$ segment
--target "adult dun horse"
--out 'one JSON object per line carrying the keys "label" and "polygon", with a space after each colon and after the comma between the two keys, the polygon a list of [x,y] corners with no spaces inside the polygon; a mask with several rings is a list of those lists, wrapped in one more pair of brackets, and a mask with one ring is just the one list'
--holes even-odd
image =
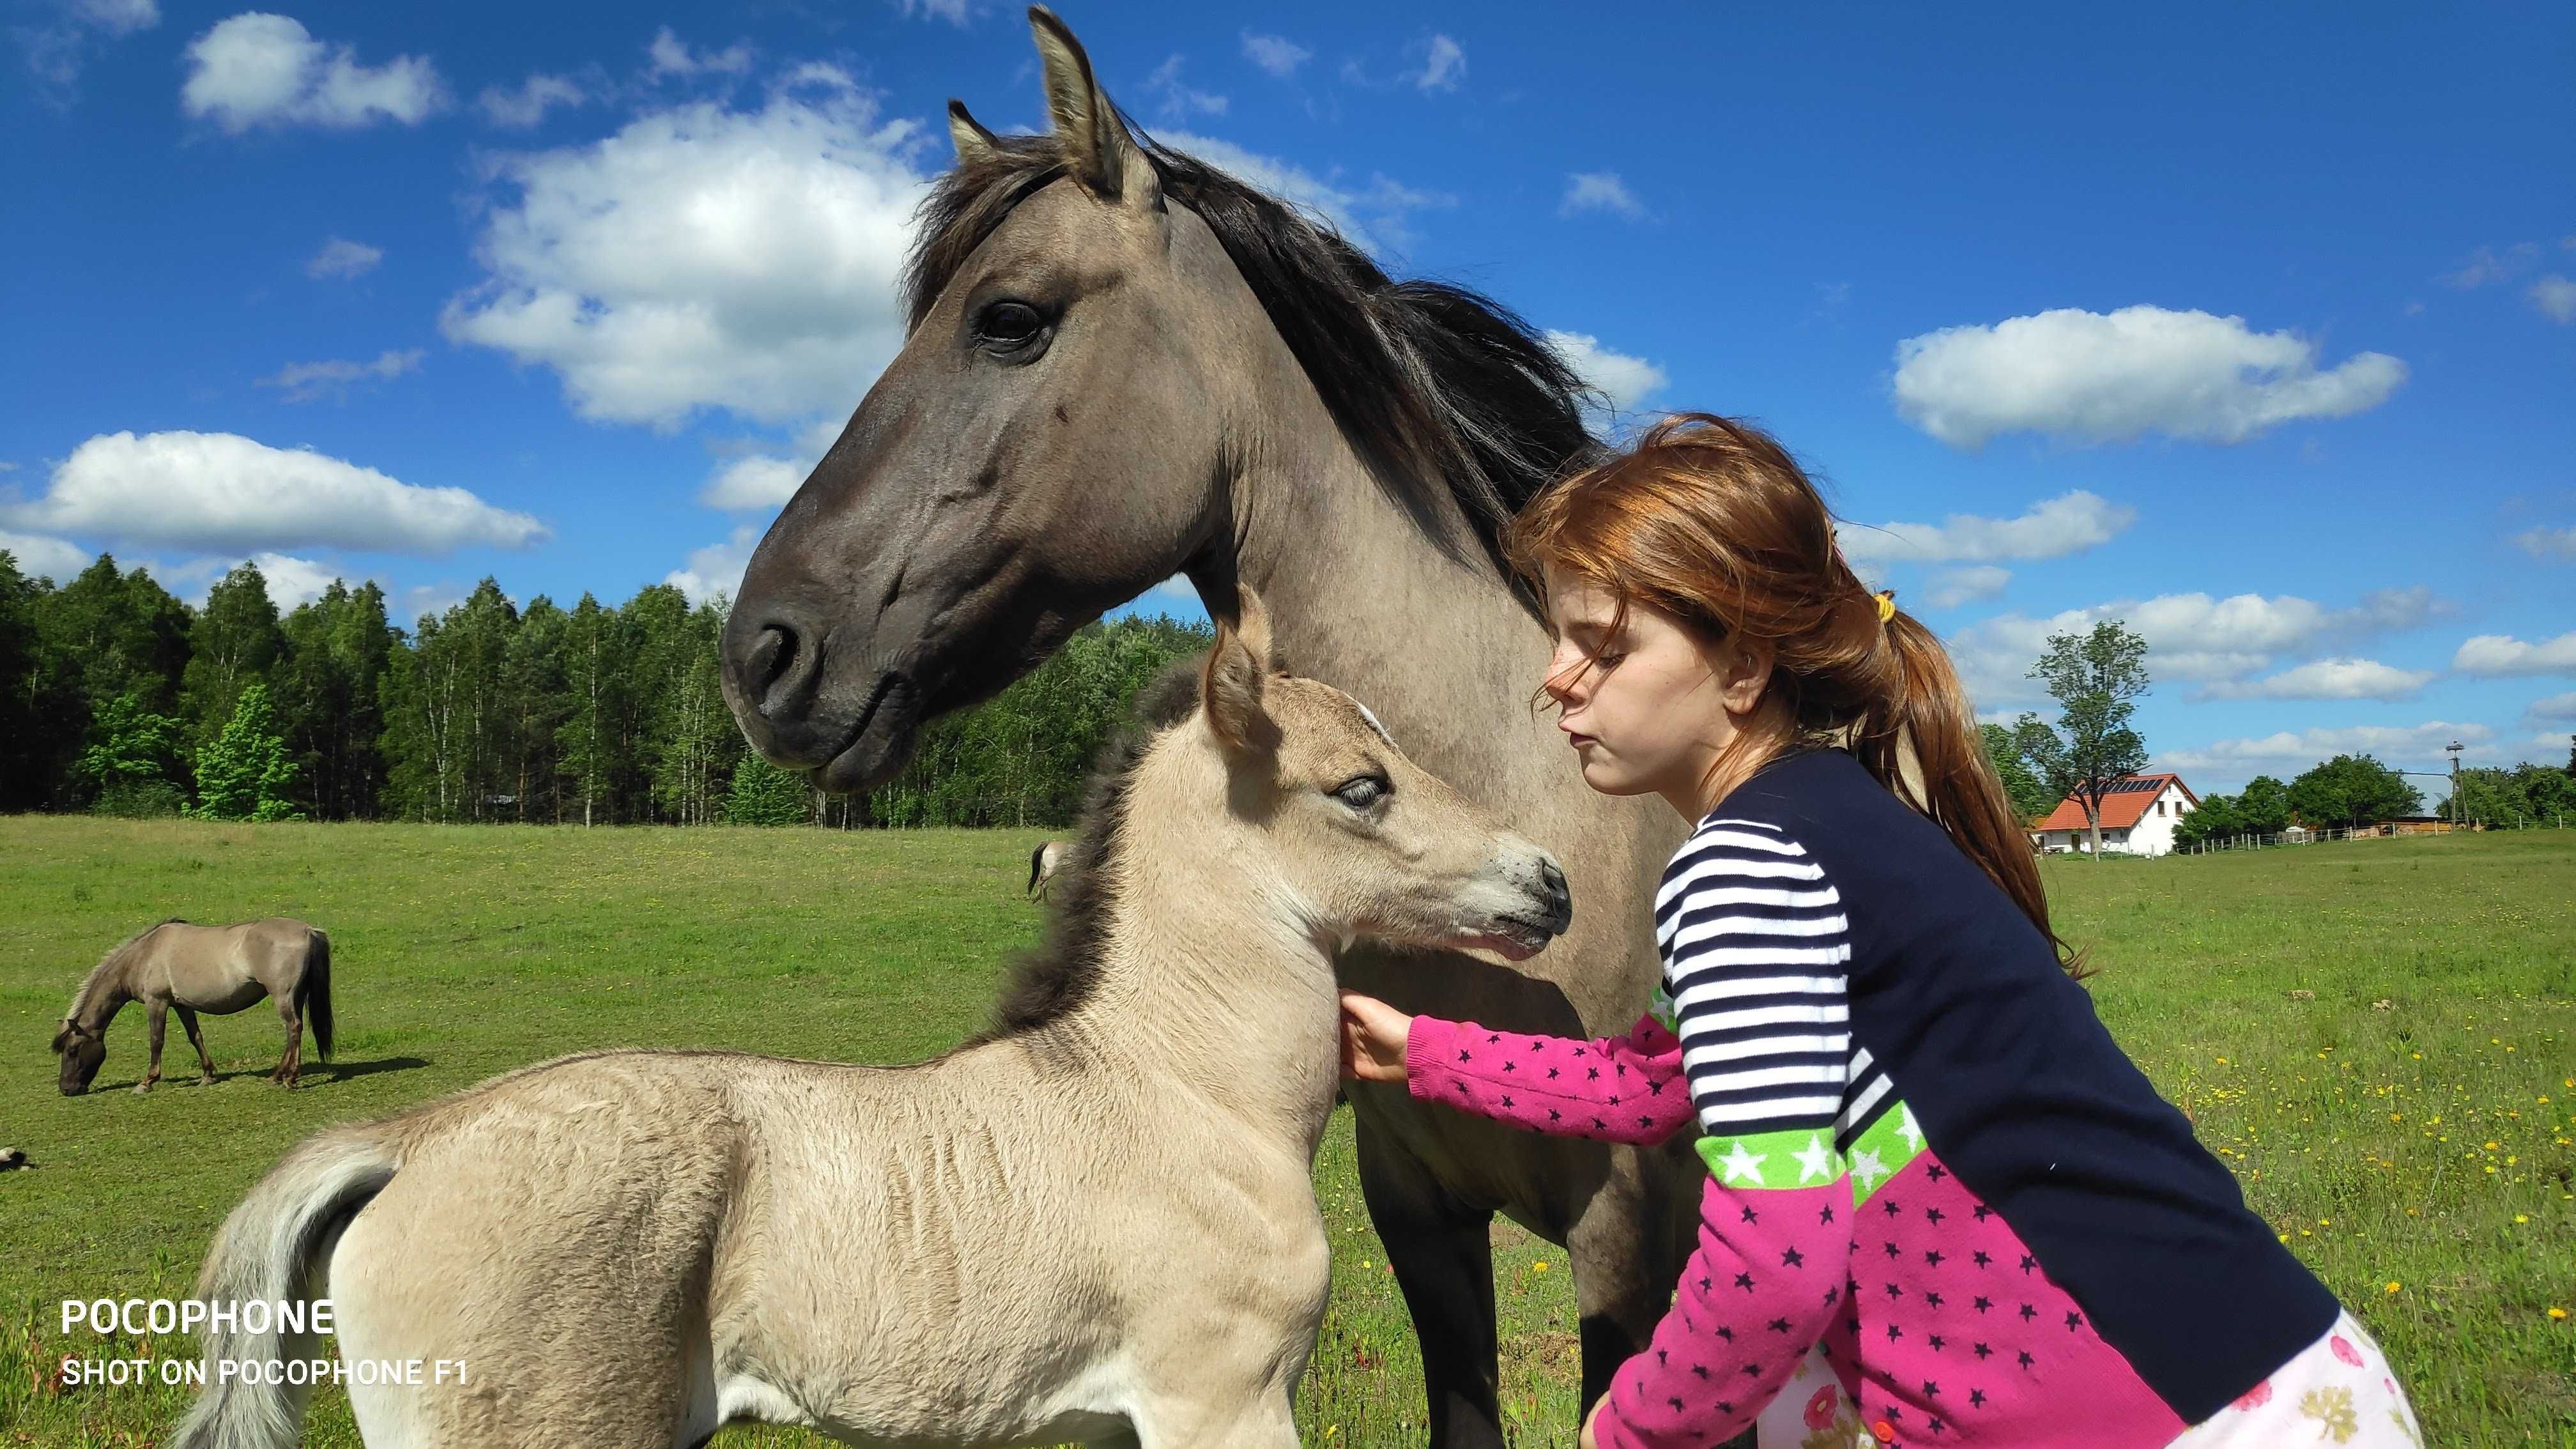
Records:
{"label": "adult dun horse", "polygon": [[[1275,602],[1284,654],[1301,670],[1369,698],[1419,759],[1562,854],[1587,912],[1569,940],[1520,974],[1456,954],[1430,959],[1359,950],[1341,963],[1345,981],[1404,1007],[1527,1032],[1606,1034],[1632,1025],[1658,979],[1647,903],[1681,828],[1658,803],[1596,798],[1531,700],[1550,648],[1541,619],[1497,562],[1497,529],[1545,480],[1592,446],[1579,414],[1580,382],[1546,344],[1500,307],[1443,284],[1391,281],[1359,252],[1279,202],[1192,158],[1139,143],[1101,90],[1081,46],[1053,15],[1031,10],[1054,134],[998,137],[950,102],[958,163],[928,198],[907,279],[908,341],[756,550],[724,637],[726,694],[750,742],[775,763],[813,769],[828,790],[863,790],[898,771],[927,719],[995,694],[1089,620],[1180,571],[1221,618],[1240,579]],[[1354,1083],[1361,1186],[1420,1335],[1435,1446],[1500,1445],[1490,1219],[1496,1209],[1569,1250],[1580,1310],[1585,1403],[1651,1334],[1689,1250],[1700,1166],[1684,1141],[1651,1153],[1528,1134],[1411,1102],[1402,1091]]]}
{"label": "adult dun horse", "polygon": [[[1273,671],[1260,605],[1248,598],[1203,665],[1169,671],[1139,709],[1147,720],[1097,782],[1048,952],[1026,963],[992,1033],[934,1061],[891,1070],[718,1052],[624,1051],[573,1057],[512,1074],[378,1123],[326,1130],[291,1153],[228,1218],[209,1254],[198,1296],[218,1303],[328,1296],[346,1361],[464,1360],[470,1379],[352,1386],[355,1417],[372,1449],[520,1445],[645,1449],[698,1445],[733,1418],[808,1424],[852,1443],[913,1448],[1087,1441],[1139,1449],[1294,1449],[1292,1401],[1327,1300],[1330,1252],[1310,1177],[1337,1083],[1334,949],[1358,935],[1527,956],[1566,928],[1571,903],[1553,858],[1411,762],[1348,695]],[[231,1332],[208,1336],[209,1390],[172,1440],[176,1449],[278,1449],[299,1442],[300,1389],[215,1379],[227,1360],[272,1366],[312,1355],[313,1342]]]}
{"label": "adult dun horse", "polygon": [[299,1084],[304,1030],[310,1026],[317,1055],[328,1060],[333,1034],[329,935],[297,919],[273,917],[226,927],[197,926],[175,919],[152,926],[112,948],[81,982],[50,1046],[61,1057],[59,1089],[66,1096],[86,1093],[106,1056],[106,1028],[127,1003],[140,1000],[147,1009],[150,1054],[147,1073],[133,1090],[144,1094],[160,1079],[167,1015],[174,1010],[200,1061],[200,1085],[212,1085],[216,1071],[200,1034],[197,1013],[224,1015],[246,1010],[265,998],[275,1000],[287,1036],[284,1054],[269,1080],[291,1088]]}

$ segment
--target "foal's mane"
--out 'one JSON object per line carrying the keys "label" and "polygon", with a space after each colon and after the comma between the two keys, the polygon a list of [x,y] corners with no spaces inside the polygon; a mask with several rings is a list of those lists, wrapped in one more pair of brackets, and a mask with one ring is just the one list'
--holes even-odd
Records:
{"label": "foal's mane", "polygon": [[[1511,516],[1549,481],[1588,458],[1597,446],[1580,416],[1583,398],[1597,395],[1525,321],[1506,307],[1465,288],[1428,280],[1395,281],[1330,226],[1194,157],[1156,145],[1129,121],[1127,126],[1158,175],[1164,198],[1190,208],[1211,228],[1349,439],[1390,496],[1429,538],[1455,552],[1438,507],[1443,492],[1459,508],[1487,558],[1528,602],[1531,597],[1503,558],[1500,537]],[[1068,173],[1058,137],[994,137],[991,156],[946,172],[926,198],[904,282],[908,330],[917,326],[977,246],[1029,195]]]}
{"label": "foal's mane", "polygon": [[168,924],[184,924],[184,918],[165,918],[144,928],[108,950],[85,976],[75,991],[64,1019],[68,1021],[75,1020],[97,986],[114,967],[120,964],[123,957],[149,935]]}
{"label": "foal's mane", "polygon": [[1126,823],[1128,798],[1135,773],[1157,736],[1187,718],[1197,707],[1203,653],[1172,664],[1138,691],[1128,725],[1102,749],[1090,781],[1075,840],[1058,866],[1056,892],[1047,942],[1015,961],[990,1027],[967,1046],[1036,1030],[1076,1009],[1099,984],[1114,900],[1110,866],[1117,857]]}

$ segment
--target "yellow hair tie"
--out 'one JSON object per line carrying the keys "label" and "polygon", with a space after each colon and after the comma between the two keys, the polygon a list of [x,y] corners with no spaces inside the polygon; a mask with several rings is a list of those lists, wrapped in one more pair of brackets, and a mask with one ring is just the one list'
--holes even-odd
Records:
{"label": "yellow hair tie", "polygon": [[1874,595],[1879,620],[1883,625],[1893,618],[1895,611],[1893,599],[1893,590],[1887,590]]}

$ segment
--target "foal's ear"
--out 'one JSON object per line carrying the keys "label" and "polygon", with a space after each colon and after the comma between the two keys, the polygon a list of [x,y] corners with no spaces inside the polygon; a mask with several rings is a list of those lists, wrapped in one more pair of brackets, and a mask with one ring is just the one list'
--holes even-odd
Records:
{"label": "foal's ear", "polygon": [[961,100],[951,98],[947,106],[950,131],[960,167],[969,167],[993,160],[1000,154],[1000,139],[974,118]]}
{"label": "foal's ear", "polygon": [[1063,147],[1067,168],[1080,184],[1103,200],[1159,208],[1162,202],[1155,172],[1098,83],[1086,52],[1063,21],[1043,5],[1031,5],[1029,14],[1033,35],[1043,63],[1044,85],[1054,129]]}
{"label": "foal's ear", "polygon": [[1238,585],[1238,619],[1231,623],[1219,620],[1216,640],[1202,673],[1202,700],[1212,730],[1230,752],[1266,754],[1278,748],[1281,732],[1264,707],[1265,681],[1272,672],[1270,628],[1266,612],[1257,595],[1248,587]]}

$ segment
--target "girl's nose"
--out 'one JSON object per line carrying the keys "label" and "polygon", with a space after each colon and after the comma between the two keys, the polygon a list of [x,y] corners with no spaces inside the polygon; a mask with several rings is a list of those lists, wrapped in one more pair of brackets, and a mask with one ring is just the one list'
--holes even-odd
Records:
{"label": "girl's nose", "polygon": [[1542,685],[1543,692],[1562,706],[1571,706],[1579,703],[1587,673],[1588,660],[1578,653],[1559,651],[1550,661],[1549,672]]}

